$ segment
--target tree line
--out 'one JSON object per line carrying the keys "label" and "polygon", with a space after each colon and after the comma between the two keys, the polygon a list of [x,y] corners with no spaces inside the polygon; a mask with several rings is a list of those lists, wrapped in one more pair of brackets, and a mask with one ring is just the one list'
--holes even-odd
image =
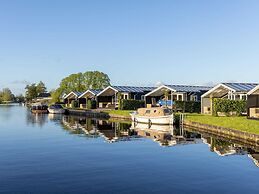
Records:
{"label": "tree line", "polygon": [[22,94],[15,96],[9,88],[5,88],[1,90],[0,93],[0,104],[3,103],[7,103],[14,102],[19,103],[24,102],[24,96]]}
{"label": "tree line", "polygon": [[[61,81],[58,88],[50,92],[52,97],[52,102],[60,102],[61,96],[65,94],[67,94],[72,91],[84,92],[88,89],[102,89],[110,85],[110,79],[108,75],[102,72],[96,71],[89,71],[82,73],[72,74],[68,76],[61,80]],[[36,98],[42,93],[46,93],[47,91],[46,84],[41,81],[38,83],[34,83],[26,85],[25,90],[25,96],[21,95],[15,96],[11,91],[9,88],[6,88],[1,91],[0,92],[0,103],[7,102],[25,102],[23,101],[30,102]]]}
{"label": "tree line", "polygon": [[103,89],[108,86],[110,85],[110,79],[108,75],[102,72],[96,71],[89,71],[82,73],[72,74],[67,77],[66,77],[60,82],[59,87],[51,92],[52,100],[54,102],[59,102],[62,95],[67,94],[73,91],[83,92],[89,89]]}

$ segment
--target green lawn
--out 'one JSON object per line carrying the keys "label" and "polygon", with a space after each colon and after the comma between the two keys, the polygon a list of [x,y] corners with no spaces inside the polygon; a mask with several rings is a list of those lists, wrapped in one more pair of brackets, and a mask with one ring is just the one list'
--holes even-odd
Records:
{"label": "green lawn", "polygon": [[130,112],[133,112],[133,110],[108,110],[106,111],[102,111],[104,112],[115,115],[126,116],[130,116]]}
{"label": "green lawn", "polygon": [[259,134],[259,121],[255,120],[251,120],[246,118],[247,117],[217,117],[208,115],[194,114],[187,114],[187,120],[201,123],[224,127],[230,128],[242,131],[254,133]]}

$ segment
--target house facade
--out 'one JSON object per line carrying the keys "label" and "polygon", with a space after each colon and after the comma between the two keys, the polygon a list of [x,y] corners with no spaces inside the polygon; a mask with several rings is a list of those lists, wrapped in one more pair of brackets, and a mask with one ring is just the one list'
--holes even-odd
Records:
{"label": "house facade", "polygon": [[165,105],[172,106],[173,102],[178,101],[195,101],[200,102],[201,98],[202,97],[200,96],[212,88],[210,87],[204,86],[200,86],[180,85],[163,85],[157,88],[156,88],[145,95],[145,100],[147,108],[148,107],[161,106]]}
{"label": "house facade", "polygon": [[247,100],[248,96],[248,92],[255,88],[258,84],[254,83],[222,83],[217,85],[201,96],[201,113],[206,114],[212,114],[213,112],[213,99],[218,98],[222,99],[239,100]]}
{"label": "house facade", "polygon": [[79,101],[79,107],[82,108],[87,108],[87,102],[88,100],[92,100],[96,101],[97,100],[97,96],[102,90],[99,89],[99,90],[90,89],[88,90],[83,93],[78,97]]}
{"label": "house facade", "polygon": [[250,118],[259,119],[259,85],[255,87],[255,88],[248,92],[247,99],[247,114],[248,118]]}
{"label": "house facade", "polygon": [[119,97],[120,99],[133,100],[144,100],[144,98],[145,94],[146,94],[154,89],[154,87],[143,87],[125,86],[108,86],[108,87],[104,89],[98,94],[97,95],[98,108],[107,108],[114,109],[118,108]]}

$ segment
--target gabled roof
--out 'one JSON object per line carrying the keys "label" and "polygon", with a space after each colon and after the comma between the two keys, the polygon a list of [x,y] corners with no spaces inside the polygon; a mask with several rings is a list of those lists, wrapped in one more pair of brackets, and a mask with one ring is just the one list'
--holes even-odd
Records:
{"label": "gabled roof", "polygon": [[160,90],[164,88],[173,92],[187,92],[185,93],[192,92],[203,92],[207,91],[211,89],[211,87],[205,86],[199,86],[183,85],[163,85],[153,90],[144,96],[149,96],[153,94],[153,96],[156,92],[156,95],[160,95],[161,93],[161,91]]}
{"label": "gabled roof", "polygon": [[257,85],[257,86],[253,88],[253,89],[248,92],[248,95],[254,94],[256,92],[258,94],[257,90],[258,92],[259,90],[259,85]]}
{"label": "gabled roof", "polygon": [[101,95],[103,93],[109,89],[114,90],[116,92],[121,92],[136,93],[145,93],[153,90],[155,88],[153,87],[143,87],[127,86],[108,86],[108,87],[101,91],[97,96]]}
{"label": "gabled roof", "polygon": [[207,91],[211,89],[213,87],[205,86],[200,86],[184,85],[165,85],[170,88],[171,88],[177,92],[198,92]]}
{"label": "gabled roof", "polygon": [[72,93],[75,97],[79,97],[82,93],[83,92],[73,91],[71,92],[67,95],[63,98],[65,99],[69,97]]}
{"label": "gabled roof", "polygon": [[219,97],[223,96],[229,92],[234,92],[247,93],[258,85],[259,84],[253,83],[222,83],[217,85],[210,90],[201,96],[203,97],[214,94],[214,96]]}
{"label": "gabled roof", "polygon": [[254,88],[259,84],[257,83],[258,84],[254,83],[222,83],[222,84],[231,88],[237,92],[248,92]]}
{"label": "gabled roof", "polygon": [[95,96],[101,92],[103,90],[99,89],[90,89],[88,90],[87,90],[78,97],[81,98],[85,95],[85,94],[90,93]]}

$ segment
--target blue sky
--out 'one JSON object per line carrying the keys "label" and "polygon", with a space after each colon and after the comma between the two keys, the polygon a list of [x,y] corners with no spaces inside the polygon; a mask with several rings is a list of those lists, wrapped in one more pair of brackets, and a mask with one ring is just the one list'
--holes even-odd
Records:
{"label": "blue sky", "polygon": [[0,0],[0,66],[1,70],[0,83],[0,88],[9,87],[16,93],[22,93],[26,83],[37,82],[41,80],[46,83],[49,90],[57,87],[61,79],[72,73],[94,70],[103,71],[109,75],[113,84],[124,85],[153,85],[158,82],[173,84],[208,84],[226,81],[259,82],[259,0],[219,0],[215,1],[201,0],[105,0],[81,0]]}

